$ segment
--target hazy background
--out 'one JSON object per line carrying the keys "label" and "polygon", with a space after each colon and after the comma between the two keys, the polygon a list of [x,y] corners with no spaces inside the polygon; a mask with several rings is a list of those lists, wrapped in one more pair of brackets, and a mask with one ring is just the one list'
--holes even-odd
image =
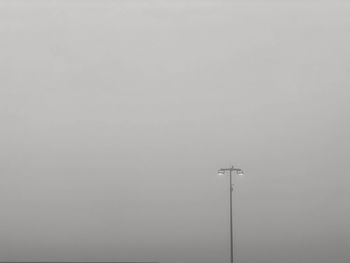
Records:
{"label": "hazy background", "polygon": [[350,259],[350,182],[348,169],[350,149],[349,99],[350,69],[350,4],[339,1],[185,1],[3,1],[0,6],[0,260],[102,260],[118,261],[153,260],[165,263],[221,263],[229,261],[228,178],[216,177],[216,169],[234,164],[246,170],[247,177],[237,180],[234,196],[236,259],[238,263],[348,263]]}

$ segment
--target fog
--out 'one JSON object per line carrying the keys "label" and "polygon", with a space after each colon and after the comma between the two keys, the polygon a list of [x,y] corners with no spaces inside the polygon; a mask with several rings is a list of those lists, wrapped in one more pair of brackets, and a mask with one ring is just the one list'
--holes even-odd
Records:
{"label": "fog", "polygon": [[241,263],[348,263],[350,258],[350,180],[348,175],[349,135],[350,5],[344,1],[122,1],[43,1],[14,1],[2,0],[0,8],[0,261],[64,261],[155,261],[165,263],[229,263],[229,178],[216,176],[217,169],[234,165],[245,170],[246,177],[234,179],[234,225],[235,261]]}

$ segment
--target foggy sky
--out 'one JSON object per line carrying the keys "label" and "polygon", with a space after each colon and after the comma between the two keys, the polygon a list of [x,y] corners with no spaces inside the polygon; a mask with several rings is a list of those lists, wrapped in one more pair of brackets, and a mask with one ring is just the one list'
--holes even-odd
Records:
{"label": "foggy sky", "polygon": [[216,177],[216,170],[233,164],[245,170],[247,177],[236,179],[234,198],[235,230],[235,259],[240,263],[348,263],[350,259],[350,180],[348,176],[349,140],[350,5],[343,1],[97,1],[14,1],[2,0],[0,7],[0,261],[43,260],[158,261],[164,263],[221,263],[229,261],[229,178]]}

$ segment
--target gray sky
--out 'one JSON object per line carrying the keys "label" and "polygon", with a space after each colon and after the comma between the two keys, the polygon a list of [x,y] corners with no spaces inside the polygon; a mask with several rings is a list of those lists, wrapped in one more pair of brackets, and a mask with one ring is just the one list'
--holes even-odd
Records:
{"label": "gray sky", "polygon": [[350,180],[348,176],[349,136],[350,5],[341,1],[171,1],[64,1],[0,1],[0,210],[0,260],[155,260],[166,263],[223,263],[229,260],[228,178],[216,177],[216,169],[233,164],[245,169],[247,176],[237,181],[234,196],[236,259],[240,263],[348,263],[350,258]]}

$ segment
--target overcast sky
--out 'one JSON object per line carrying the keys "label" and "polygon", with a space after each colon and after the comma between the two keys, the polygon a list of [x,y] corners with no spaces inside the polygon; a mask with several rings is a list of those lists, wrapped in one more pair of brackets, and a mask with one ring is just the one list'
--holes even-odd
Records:
{"label": "overcast sky", "polygon": [[216,176],[216,169],[233,165],[246,170],[246,178],[237,178],[234,196],[235,230],[235,256],[238,263],[348,263],[350,259],[350,181],[349,177],[350,135],[350,74],[350,5],[343,1],[122,1],[73,0],[51,1],[15,1],[1,0],[0,6],[0,260],[44,260],[157,261],[164,263],[223,263],[229,261],[229,178]]}

